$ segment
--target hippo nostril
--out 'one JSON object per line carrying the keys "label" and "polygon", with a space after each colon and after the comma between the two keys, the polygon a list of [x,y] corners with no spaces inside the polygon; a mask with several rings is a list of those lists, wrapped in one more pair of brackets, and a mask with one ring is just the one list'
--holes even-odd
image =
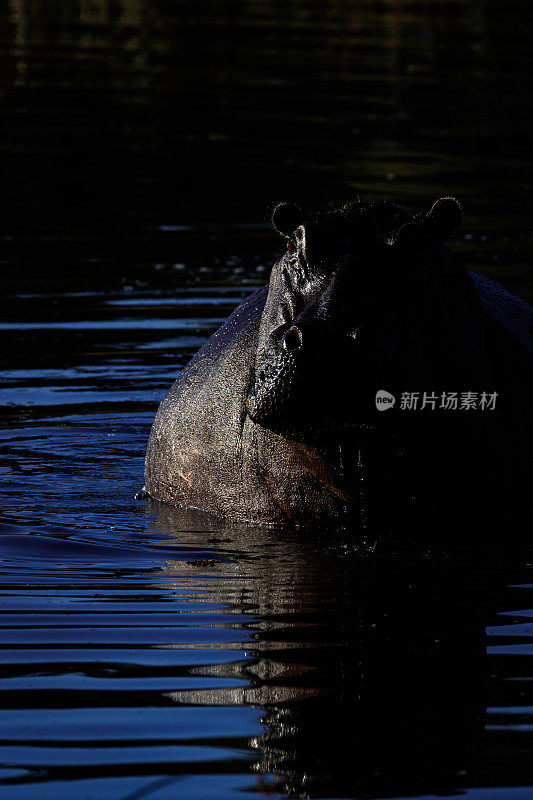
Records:
{"label": "hippo nostril", "polygon": [[297,327],[293,325],[286,333],[283,339],[283,346],[286,350],[293,351],[299,349],[302,345],[303,339],[301,330]]}

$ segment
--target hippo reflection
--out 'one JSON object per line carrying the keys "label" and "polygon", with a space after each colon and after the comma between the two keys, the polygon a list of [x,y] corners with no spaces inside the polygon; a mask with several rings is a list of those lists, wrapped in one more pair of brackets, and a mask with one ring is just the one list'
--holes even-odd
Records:
{"label": "hippo reflection", "polygon": [[[208,706],[255,706],[266,730],[248,743],[258,757],[251,772],[270,775],[276,792],[293,797],[383,797],[454,793],[460,787],[526,785],[530,772],[530,743],[511,759],[496,732],[484,732],[487,706],[518,704],[523,684],[511,685],[502,701],[506,682],[494,679],[495,663],[487,657],[485,628],[494,618],[495,612],[516,602],[516,597],[503,599],[504,586],[528,581],[522,545],[501,546],[501,530],[484,525],[437,540],[436,530],[429,534],[434,545],[428,549],[426,536],[366,537],[366,542],[337,531],[326,541],[319,530],[310,530],[306,537],[289,525],[280,532],[265,526],[241,525],[165,504],[149,503],[156,533],[176,540],[175,556],[165,564],[162,583],[237,615],[247,615],[247,639],[218,645],[228,651],[228,660],[196,667],[193,674],[212,678],[210,686],[169,692],[165,698],[172,704]],[[212,685],[216,678],[241,678],[245,686]],[[188,560],[192,542],[199,550],[197,562],[180,560],[180,544]]]}
{"label": "hippo reflection", "polygon": [[[161,404],[151,432],[146,459],[146,489],[155,498],[248,521],[305,523],[344,518],[353,511],[362,516],[387,507],[395,520],[412,511],[491,512],[517,496],[526,467],[529,435],[533,310],[492,281],[469,273],[460,259],[443,245],[461,224],[461,208],[453,198],[442,198],[426,213],[412,217],[391,203],[355,204],[322,214],[306,215],[295,205],[281,204],[274,210],[273,225],[286,238],[287,250],[273,268],[269,284],[245,300],[191,361]],[[394,398],[385,412],[376,401],[376,396]]]}

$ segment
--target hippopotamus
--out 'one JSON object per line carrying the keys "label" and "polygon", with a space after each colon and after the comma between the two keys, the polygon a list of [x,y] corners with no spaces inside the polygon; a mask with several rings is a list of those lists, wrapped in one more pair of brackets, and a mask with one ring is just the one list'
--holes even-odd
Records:
{"label": "hippopotamus", "polygon": [[273,226],[286,242],[286,250],[272,268],[269,283],[249,296],[189,362],[161,403],[150,434],[146,456],[145,489],[153,498],[249,522],[311,524],[356,519],[366,526],[372,515],[394,518],[493,513],[521,501],[530,440],[533,337],[533,309],[492,280],[469,272],[461,259],[444,245],[462,224],[462,206],[451,196],[438,199],[427,212],[411,214],[391,202],[354,203],[332,210],[312,214],[291,203],[279,203],[273,211]]}

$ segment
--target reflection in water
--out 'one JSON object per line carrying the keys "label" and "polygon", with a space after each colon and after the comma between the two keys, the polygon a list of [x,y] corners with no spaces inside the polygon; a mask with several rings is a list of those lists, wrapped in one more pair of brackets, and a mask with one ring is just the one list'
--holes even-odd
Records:
{"label": "reflection in water", "polygon": [[[528,703],[531,681],[531,587],[523,548],[507,542],[521,527],[509,519],[495,525],[493,547],[487,529],[399,531],[362,538],[351,531],[304,530],[232,525],[220,518],[133,498],[141,485],[146,444],[156,405],[177,372],[211,329],[248,290],[245,282],[227,288],[189,287],[169,296],[158,288],[120,293],[28,291],[9,298],[4,331],[6,370],[0,393],[0,484],[2,491],[0,582],[0,661],[0,782],[8,800],[72,799],[119,800],[153,796],[155,800],[235,800],[245,791],[270,796],[362,797],[504,786],[505,800],[515,800],[508,786],[531,786],[532,710]],[[485,655],[485,625],[491,642]]]}
{"label": "reflection in water", "polygon": [[[491,769],[484,734],[488,673],[485,634],[486,621],[495,610],[495,600],[502,588],[502,558],[506,566],[504,581],[518,578],[520,559],[478,539],[466,547],[457,532],[446,542],[426,544],[436,532],[424,531],[425,541],[385,537],[353,543],[350,533],[307,532],[225,524],[218,518],[150,502],[155,531],[183,543],[191,541],[191,532],[209,528],[223,561],[191,563],[187,586],[194,587],[194,573],[213,569],[212,602],[228,603],[241,613],[256,615],[250,661],[216,665],[201,674],[247,677],[250,687],[176,691],[170,695],[176,703],[223,706],[249,704],[263,708],[265,733],[249,742],[257,752],[257,772],[272,775],[276,790],[294,796],[382,796],[453,792],[455,786],[484,783]],[[514,763],[513,783],[528,775],[526,759]],[[174,568],[170,561],[165,571],[170,575]]]}
{"label": "reflection in water", "polygon": [[[0,152],[6,205],[1,228],[9,237],[5,255],[24,267],[41,278],[44,258],[50,271],[69,274],[74,256],[88,279],[96,268],[88,259],[108,258],[113,271],[189,250],[200,259],[206,255],[205,237],[201,254],[176,228],[201,223],[211,229],[223,222],[234,238],[243,221],[259,227],[272,204],[282,199],[299,200],[309,208],[361,197],[367,200],[391,198],[414,207],[428,207],[437,196],[453,193],[464,201],[469,238],[461,243],[473,266],[531,298],[526,277],[531,254],[530,187],[532,175],[529,135],[532,120],[529,36],[519,22],[528,12],[526,0],[514,1],[512,15],[505,0],[470,2],[371,3],[352,0],[323,4],[307,0],[213,3],[119,0],[12,1],[0,15],[0,40],[8,57],[0,64],[2,141]],[[232,253],[257,254],[257,236],[241,232]]]}

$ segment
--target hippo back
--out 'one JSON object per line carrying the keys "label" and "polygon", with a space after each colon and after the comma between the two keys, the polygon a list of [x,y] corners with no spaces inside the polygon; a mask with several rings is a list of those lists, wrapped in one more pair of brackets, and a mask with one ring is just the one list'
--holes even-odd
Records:
{"label": "hippo back", "polygon": [[[209,508],[214,511],[222,510],[212,498],[218,495],[216,483],[226,493],[226,502],[239,506],[238,497],[231,497],[237,490],[235,475],[240,471],[241,434],[244,425],[243,410],[257,343],[257,334],[267,290],[264,286],[242,302],[219,330],[212,335],[186,366],[160,404],[150,435],[146,457],[145,477],[147,490],[153,497],[191,507]],[[203,498],[210,498],[209,504]]]}
{"label": "hippo back", "polygon": [[533,312],[530,306],[500,285],[488,278],[474,273],[470,273],[476,289],[485,317],[491,324],[514,340],[518,349],[523,349],[524,353],[533,356]]}

